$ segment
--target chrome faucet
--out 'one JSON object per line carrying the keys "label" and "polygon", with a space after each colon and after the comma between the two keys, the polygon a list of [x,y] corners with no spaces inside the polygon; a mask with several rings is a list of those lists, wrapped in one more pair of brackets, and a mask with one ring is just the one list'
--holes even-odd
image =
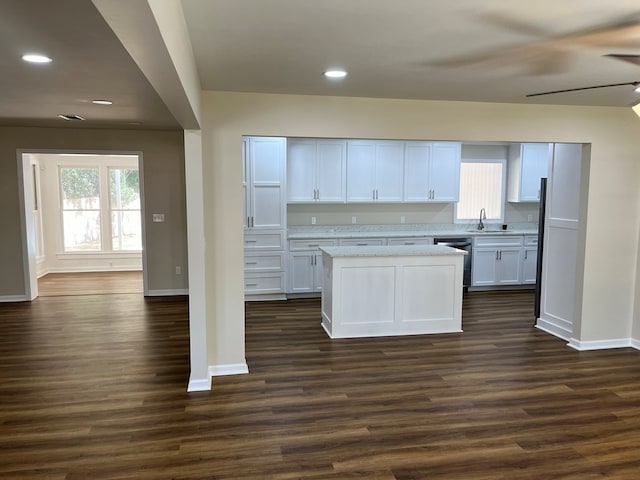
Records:
{"label": "chrome faucet", "polygon": [[482,230],[484,229],[484,225],[483,220],[486,220],[486,213],[485,208],[481,208],[480,212],[479,221],[477,227],[478,230]]}

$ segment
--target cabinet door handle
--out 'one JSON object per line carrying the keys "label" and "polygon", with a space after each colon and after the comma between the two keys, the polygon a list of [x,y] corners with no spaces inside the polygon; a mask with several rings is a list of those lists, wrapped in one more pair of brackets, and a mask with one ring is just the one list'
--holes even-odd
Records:
{"label": "cabinet door handle", "polygon": [[319,244],[307,244],[307,247],[319,247]]}
{"label": "cabinet door handle", "polygon": [[246,224],[249,229],[251,225],[250,224],[250,218],[248,215]]}
{"label": "cabinet door handle", "polygon": [[319,200],[320,200],[320,194],[319,189],[316,190],[317,194],[316,199]]}
{"label": "cabinet door handle", "polygon": [[245,287],[253,287],[257,286],[257,283],[245,283]]}
{"label": "cabinet door handle", "polygon": [[257,240],[245,240],[245,243],[257,243]]}
{"label": "cabinet door handle", "polygon": [[525,250],[525,261],[528,257],[528,250]]}
{"label": "cabinet door handle", "polygon": [[245,265],[257,265],[258,262],[245,262]]}
{"label": "cabinet door handle", "polygon": [[500,259],[499,258],[499,252],[500,251],[496,250],[496,260]]}

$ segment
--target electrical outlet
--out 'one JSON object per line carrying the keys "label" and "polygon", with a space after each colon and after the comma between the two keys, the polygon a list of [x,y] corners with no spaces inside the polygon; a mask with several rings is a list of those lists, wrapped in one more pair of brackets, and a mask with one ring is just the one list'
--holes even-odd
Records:
{"label": "electrical outlet", "polygon": [[176,266],[175,269],[176,275],[181,275],[182,273],[181,266]]}
{"label": "electrical outlet", "polygon": [[351,220],[352,224],[356,224],[357,223],[357,219],[356,216],[352,216]]}
{"label": "electrical outlet", "polygon": [[165,217],[164,214],[160,213],[154,213],[152,216],[152,221],[155,222],[163,222],[165,221]]}
{"label": "electrical outlet", "polygon": [[403,224],[405,223],[405,216],[400,216],[400,223]]}
{"label": "electrical outlet", "polygon": [[311,223],[312,225],[316,225],[316,218],[317,217],[313,216],[311,218]]}

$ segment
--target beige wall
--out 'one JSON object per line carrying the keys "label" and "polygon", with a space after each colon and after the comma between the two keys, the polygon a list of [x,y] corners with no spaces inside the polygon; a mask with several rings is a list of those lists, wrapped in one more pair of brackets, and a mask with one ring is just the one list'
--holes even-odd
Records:
{"label": "beige wall", "polygon": [[583,290],[581,331],[574,334],[581,341],[629,337],[634,305],[640,214],[640,120],[627,108],[580,107],[423,101],[290,95],[203,92],[203,139],[207,256],[206,268],[210,302],[207,313],[212,341],[208,343],[210,363],[236,363],[244,358],[243,262],[241,164],[241,135],[254,135],[345,138],[391,138],[426,140],[592,143],[588,220],[584,242],[584,281],[579,282]]}
{"label": "beige wall", "polygon": [[[24,279],[21,227],[19,207],[18,173],[17,150],[75,150],[128,151],[143,152],[143,174],[148,286],[150,291],[183,290],[187,288],[187,254],[183,135],[181,131],[131,131],[97,129],[0,127],[0,219],[4,231],[0,238],[0,296],[18,296],[24,294]],[[165,213],[166,223],[151,223],[151,213]],[[175,268],[178,264],[183,267],[183,275],[175,275]]]}

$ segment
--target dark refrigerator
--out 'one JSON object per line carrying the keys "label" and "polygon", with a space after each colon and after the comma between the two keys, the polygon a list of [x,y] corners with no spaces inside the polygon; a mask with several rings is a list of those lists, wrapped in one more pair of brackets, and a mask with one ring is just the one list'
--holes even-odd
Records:
{"label": "dark refrigerator", "polygon": [[547,178],[541,178],[540,191],[540,202],[538,226],[538,244],[537,255],[536,278],[535,296],[534,317],[534,324],[536,323],[540,315],[540,311],[542,280],[542,264],[544,245],[545,215],[546,207]]}

